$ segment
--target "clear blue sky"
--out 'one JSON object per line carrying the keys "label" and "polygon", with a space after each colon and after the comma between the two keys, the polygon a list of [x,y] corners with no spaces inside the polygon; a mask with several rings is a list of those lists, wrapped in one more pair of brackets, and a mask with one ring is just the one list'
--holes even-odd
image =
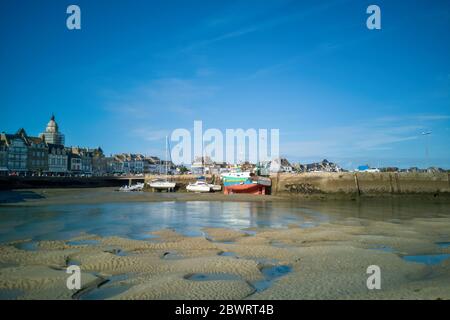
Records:
{"label": "clear blue sky", "polygon": [[[13,132],[22,127],[35,136],[43,130],[53,112],[69,145],[101,146],[106,153],[131,152],[160,155],[164,145],[164,136],[176,128],[192,128],[194,120],[203,120],[205,128],[279,128],[281,132],[281,153],[291,160],[304,162],[328,159],[350,168],[365,163],[375,166],[450,166],[450,1],[283,1],[171,1],[79,0],[64,1],[1,0],[0,5],[0,131]],[[66,7],[71,4],[80,5],[82,13],[82,30],[70,31],[66,28]],[[366,9],[371,3],[381,6],[382,30],[369,31],[366,27]],[[431,130],[428,161],[425,150],[426,142],[421,133]]]}

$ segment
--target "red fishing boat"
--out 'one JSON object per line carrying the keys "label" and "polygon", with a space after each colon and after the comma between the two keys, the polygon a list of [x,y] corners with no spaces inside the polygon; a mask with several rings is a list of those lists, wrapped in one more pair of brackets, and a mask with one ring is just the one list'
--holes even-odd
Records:
{"label": "red fishing boat", "polygon": [[224,194],[233,194],[240,193],[253,194],[262,195],[266,194],[266,186],[256,183],[252,184],[241,184],[229,186],[224,187]]}
{"label": "red fishing boat", "polygon": [[250,194],[263,195],[267,194],[267,188],[271,186],[271,182],[270,178],[258,177],[253,175],[245,181],[230,183],[224,183],[224,194],[228,194],[243,193]]}

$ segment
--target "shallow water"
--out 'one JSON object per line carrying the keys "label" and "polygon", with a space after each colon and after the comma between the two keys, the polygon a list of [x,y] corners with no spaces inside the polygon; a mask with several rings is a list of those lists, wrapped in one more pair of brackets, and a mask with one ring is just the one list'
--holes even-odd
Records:
{"label": "shallow water", "polygon": [[253,283],[252,284],[258,293],[259,292],[267,289],[272,285],[273,281],[287,274],[292,271],[292,267],[285,265],[282,265],[278,266],[269,266],[263,267],[260,272],[264,275],[264,279]]}
{"label": "shallow water", "polygon": [[67,243],[68,245],[77,246],[91,245],[95,245],[99,244],[99,242],[98,240],[94,240],[85,239],[81,240],[77,240],[69,241]]}
{"label": "shallow water", "polygon": [[[200,201],[178,202],[174,201],[156,202],[101,203],[95,204],[80,204],[21,206],[0,206],[0,243],[18,240],[29,239],[33,241],[48,240],[67,240],[85,233],[103,236],[120,236],[139,240],[156,241],[155,237],[148,232],[168,228],[173,229],[187,236],[205,236],[201,229],[205,227],[218,227],[239,229],[264,228],[284,228],[294,225],[305,228],[312,228],[325,222],[332,221],[347,223],[358,223],[363,219],[401,222],[413,218],[449,216],[449,205],[436,203],[405,200],[369,200],[362,201],[328,201],[313,203],[305,203],[297,201],[273,202],[216,202]],[[34,250],[32,243],[22,245],[25,250]],[[85,191],[95,197],[95,190]],[[440,246],[444,247],[449,242],[442,242]],[[255,232],[246,230],[251,235]]]}
{"label": "shallow water", "polygon": [[107,282],[98,287],[92,289],[83,294],[80,295],[79,300],[103,300],[107,299],[112,298],[128,290],[132,285],[126,285],[120,284],[120,282],[129,278],[129,276],[121,274],[122,275],[116,275],[109,277]]}
{"label": "shallow water", "polygon": [[237,280],[241,280],[241,278],[237,275],[232,274],[228,273],[195,273],[197,274],[193,274],[186,277],[187,280],[198,281],[226,281]]}
{"label": "shallow water", "polygon": [[450,259],[450,254],[437,254],[435,255],[415,255],[403,256],[402,258],[407,261],[410,262],[419,263],[427,265],[435,265],[439,264],[445,260]]}

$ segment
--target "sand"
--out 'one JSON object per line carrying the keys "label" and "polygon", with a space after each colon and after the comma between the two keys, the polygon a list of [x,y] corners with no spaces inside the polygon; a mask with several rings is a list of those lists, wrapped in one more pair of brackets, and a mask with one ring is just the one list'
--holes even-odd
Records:
{"label": "sand", "polygon": [[95,188],[95,198],[84,188],[48,189],[28,189],[20,190],[0,191],[0,204],[4,206],[12,205],[13,206],[33,206],[38,205],[42,206],[51,205],[76,204],[118,203],[119,202],[150,202],[173,201],[220,201],[247,202],[284,201],[289,200],[289,198],[267,195],[263,197],[259,196],[244,194],[225,195],[221,192],[213,193],[191,193],[175,192],[171,193],[161,192],[156,193],[150,192],[112,192],[119,188]]}
{"label": "sand", "polygon": [[[436,242],[449,242],[450,217],[433,218],[386,222],[352,218],[308,228],[297,227],[238,230],[223,228],[205,228],[201,237],[187,237],[168,229],[151,232],[156,237],[145,240],[135,240],[118,237],[101,237],[87,233],[72,240],[91,240],[85,244],[70,245],[67,241],[45,241],[37,242],[35,251],[19,249],[17,242],[0,245],[0,293],[3,298],[32,299],[82,299],[86,298],[117,299],[450,299],[450,258],[434,266],[407,261],[401,256],[420,254],[450,254],[450,247],[437,246]],[[83,290],[67,290],[65,268],[72,263],[81,266]],[[379,265],[382,273],[382,290],[368,290],[366,286],[366,270],[369,265]],[[271,267],[290,268],[288,273],[269,279],[264,270]],[[267,285],[263,289],[258,285],[261,281]]]}

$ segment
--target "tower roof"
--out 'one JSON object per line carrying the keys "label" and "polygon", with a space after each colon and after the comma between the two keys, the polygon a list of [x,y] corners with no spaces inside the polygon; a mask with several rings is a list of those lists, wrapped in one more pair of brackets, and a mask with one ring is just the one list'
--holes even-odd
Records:
{"label": "tower roof", "polygon": [[57,124],[55,120],[55,117],[52,113],[52,116],[49,122],[48,123],[45,131],[49,133],[57,133],[59,129]]}

